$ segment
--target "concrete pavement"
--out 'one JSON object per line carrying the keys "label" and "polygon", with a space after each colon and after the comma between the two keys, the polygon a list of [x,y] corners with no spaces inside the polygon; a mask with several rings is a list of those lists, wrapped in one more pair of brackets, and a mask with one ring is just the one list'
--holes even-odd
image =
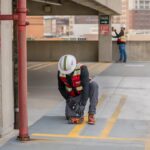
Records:
{"label": "concrete pavement", "polygon": [[[94,77],[94,79],[100,86],[99,104],[97,105],[96,125],[92,126],[87,124],[87,118],[85,114],[85,122],[80,125],[73,125],[67,124],[64,115],[64,109],[65,103],[57,90],[57,81],[54,77],[57,71],[56,67],[56,63],[35,63],[29,63],[28,71],[29,79],[29,120],[31,141],[26,143],[20,143],[13,138],[2,147],[1,146],[0,150],[33,149],[31,150],[50,149],[67,150],[72,149],[87,150],[93,148],[96,150],[102,149],[103,150],[150,150],[150,100],[149,102],[150,94],[150,74],[149,67],[150,63],[138,63],[116,64],[112,64],[86,63],[89,67],[90,73]],[[87,113],[88,108],[87,106],[86,111]]]}

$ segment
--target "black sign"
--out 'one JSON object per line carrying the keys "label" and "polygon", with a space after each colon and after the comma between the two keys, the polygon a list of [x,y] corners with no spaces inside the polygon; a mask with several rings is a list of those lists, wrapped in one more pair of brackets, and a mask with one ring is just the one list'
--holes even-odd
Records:
{"label": "black sign", "polygon": [[109,24],[109,16],[107,15],[102,15],[104,16],[100,16],[100,24]]}

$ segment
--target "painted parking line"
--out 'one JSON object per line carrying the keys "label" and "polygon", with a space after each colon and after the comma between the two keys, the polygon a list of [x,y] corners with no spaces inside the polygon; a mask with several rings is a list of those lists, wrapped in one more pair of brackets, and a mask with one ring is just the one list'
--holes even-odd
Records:
{"label": "painted parking line", "polygon": [[86,125],[87,119],[88,121],[88,116],[85,116],[84,118],[84,122],[81,124],[76,125],[70,132],[67,136],[70,137],[78,137],[79,136],[81,131],[83,130]]}
{"label": "painted parking line", "polygon": [[[121,111],[121,109],[123,106],[126,100],[126,96],[122,96],[119,103],[114,112],[108,121],[107,121],[105,126],[100,135],[101,136],[80,136],[80,132],[85,128],[88,117],[86,115],[85,120],[82,124],[77,125],[72,129],[68,135],[52,134],[38,134],[39,136],[40,135],[45,136],[43,135],[47,136],[46,135],[53,137],[53,136],[56,137],[68,137],[73,138],[77,137],[81,138],[83,137],[88,138],[92,137],[91,138],[101,139],[105,139],[109,138],[109,134],[111,131],[118,118]],[[100,107],[103,103],[106,98],[106,95],[102,95],[100,99],[97,107]],[[36,134],[32,134],[35,136]]]}
{"label": "painted parking line", "polygon": [[[74,125],[76,126],[69,132],[70,133],[66,135],[60,134],[35,134],[37,133],[31,135],[34,136],[38,136],[36,135],[41,136],[39,135],[43,136],[47,136],[47,135],[51,137],[54,137],[52,136],[57,137],[77,137],[81,134],[80,133],[82,130],[86,125],[86,123],[88,118],[86,115],[84,123],[78,125]],[[107,96],[106,94],[103,94],[100,98],[98,102],[97,107],[98,108],[102,105]]]}
{"label": "painted parking line", "polygon": [[[38,137],[51,138],[63,138],[80,139],[90,139],[112,141],[129,142],[143,142],[141,143],[145,144],[145,150],[150,150],[150,143],[148,139],[146,138],[129,138],[109,137],[109,133],[110,133],[118,118],[122,108],[124,105],[126,101],[126,96],[122,96],[114,112],[110,118],[107,122],[105,127],[102,132],[100,136],[84,136],[80,135],[80,133],[85,126],[86,125],[85,121],[84,123],[80,125],[76,125],[71,131],[69,134],[56,134],[38,133],[34,133],[30,136],[33,137],[35,137],[40,138]],[[100,107],[104,101],[106,96],[107,95],[103,95],[103,97],[101,97],[101,100],[98,107]],[[87,118],[86,119],[87,121]]]}
{"label": "painted parking line", "polygon": [[46,64],[35,68],[32,70],[36,71],[34,70],[39,70],[45,68],[49,66],[55,65],[57,63],[55,62],[56,63],[53,62]]}
{"label": "painted parking line", "polygon": [[[74,137],[63,134],[47,134],[43,133],[45,134],[39,133],[34,133],[31,135],[31,139],[33,137],[37,137],[52,138],[67,138],[71,139],[69,138],[76,139],[90,139],[101,140],[116,141],[122,141],[127,142],[125,141],[134,142],[144,142],[144,143],[148,140],[145,138],[127,138],[111,137],[106,137],[102,138],[104,137],[94,136],[74,136]],[[147,146],[148,148],[148,144],[147,142]]]}
{"label": "painted parking line", "polygon": [[94,63],[87,68],[90,70],[91,70],[99,65],[98,63]]}
{"label": "painted parking line", "polygon": [[92,75],[96,75],[99,74],[105,70],[113,64],[111,63],[95,63],[95,64],[90,67],[89,66],[89,71]]}
{"label": "painted parking line", "polygon": [[110,133],[118,118],[120,114],[121,110],[125,103],[127,97],[126,96],[122,96],[118,105],[112,115],[108,120],[105,126],[100,135],[100,138],[104,139],[102,138],[107,138],[109,136],[109,132]]}
{"label": "painted parking line", "polygon": [[[77,125],[72,129],[68,135],[70,137],[77,137],[81,134],[80,133],[85,127],[88,120],[88,116],[86,115],[84,118],[84,122],[81,124]],[[97,108],[99,108],[103,103],[106,98],[106,95],[102,95],[98,102]]]}
{"label": "painted parking line", "polygon": [[125,65],[125,67],[144,67],[146,65],[138,64],[129,64]]}
{"label": "painted parking line", "polygon": [[93,65],[89,67],[89,71],[93,72],[92,71],[94,70],[101,69],[103,65],[104,66],[106,64],[100,63],[94,63]]}
{"label": "painted parking line", "polygon": [[28,67],[26,68],[30,69],[34,69],[33,68],[41,66],[46,64],[48,63],[37,63],[39,64],[31,65]]}
{"label": "painted parking line", "polygon": [[[83,63],[85,65],[89,68],[92,67],[94,63]],[[81,63],[82,64],[82,63]]]}

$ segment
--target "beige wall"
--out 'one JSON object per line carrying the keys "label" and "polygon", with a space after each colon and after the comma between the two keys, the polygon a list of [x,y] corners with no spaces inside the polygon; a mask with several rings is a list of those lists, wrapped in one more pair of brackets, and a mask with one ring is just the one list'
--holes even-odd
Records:
{"label": "beige wall", "polygon": [[[31,61],[55,61],[59,59],[59,57],[65,54],[72,54],[76,56],[79,62],[80,61],[98,61],[98,42],[94,41],[89,42],[91,41],[85,42],[87,41],[82,41],[78,42],[74,41],[68,42],[70,41],[43,41],[28,41],[28,60]],[[135,41],[129,41],[131,42],[127,42],[127,46],[128,60],[131,61],[150,61],[150,51],[149,46],[150,48],[150,42],[146,41],[148,42],[142,41],[143,42]],[[116,43],[117,42],[113,42],[112,58],[108,58],[111,59],[114,61],[118,59],[119,55],[118,46]],[[106,54],[106,58],[108,57]]]}
{"label": "beige wall", "polygon": [[31,61],[55,61],[59,59],[62,55],[67,54],[72,54],[76,56],[79,62],[80,61],[98,61],[98,41],[77,41],[28,41],[28,60]]}
{"label": "beige wall", "polygon": [[[150,45],[150,41],[129,41],[128,43],[127,41],[126,49],[128,57],[128,61],[150,61],[150,48],[149,50]],[[118,46],[115,41],[114,43],[113,41],[113,60],[117,60],[119,57],[119,53]]]}
{"label": "beige wall", "polygon": [[[12,36],[13,30],[13,25],[12,21],[1,21],[0,28],[1,45],[0,48],[0,136],[2,136],[12,131],[13,130],[14,118],[14,108],[13,89],[13,73],[12,50],[12,46],[13,34]],[[1,0],[0,3],[0,9],[2,14],[11,14],[12,9],[12,5],[11,0]]]}

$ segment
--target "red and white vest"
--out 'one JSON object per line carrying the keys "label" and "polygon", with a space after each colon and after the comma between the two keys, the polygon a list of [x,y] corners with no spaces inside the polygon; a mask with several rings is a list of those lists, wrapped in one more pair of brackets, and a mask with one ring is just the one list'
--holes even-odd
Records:
{"label": "red and white vest", "polygon": [[[77,96],[76,93],[78,94],[79,96],[83,89],[83,86],[81,84],[81,69],[82,65],[78,64],[77,65],[73,73],[72,77],[71,81],[72,79],[72,85],[71,85],[67,82],[66,75],[61,73],[60,72],[59,76],[61,80],[65,85],[66,91],[67,91],[69,95],[75,97],[73,96]],[[76,92],[73,90],[73,87],[76,91]]]}

